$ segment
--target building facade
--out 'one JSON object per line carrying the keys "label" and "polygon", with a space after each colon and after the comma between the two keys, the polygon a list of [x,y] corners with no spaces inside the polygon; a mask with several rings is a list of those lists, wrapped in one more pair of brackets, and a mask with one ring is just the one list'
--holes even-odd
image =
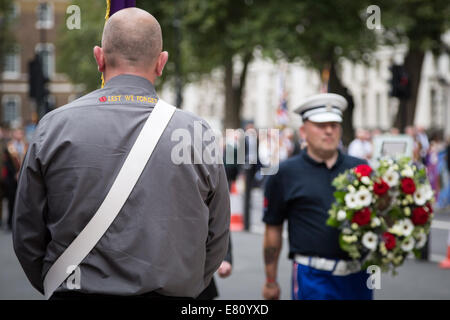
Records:
{"label": "building facade", "polygon": [[74,99],[80,91],[78,87],[72,85],[66,76],[58,72],[55,61],[58,51],[55,43],[58,36],[58,31],[66,22],[66,9],[70,4],[70,0],[53,0],[49,1],[27,0],[15,0],[12,16],[13,22],[10,31],[14,34],[15,42],[14,50],[5,55],[0,84],[0,100],[1,104],[0,123],[5,127],[19,127],[24,126],[36,120],[38,110],[35,101],[29,98],[29,68],[28,64],[34,57],[36,53],[41,53],[44,73],[49,79],[48,88],[50,93],[48,99],[49,106],[56,107],[63,105]]}

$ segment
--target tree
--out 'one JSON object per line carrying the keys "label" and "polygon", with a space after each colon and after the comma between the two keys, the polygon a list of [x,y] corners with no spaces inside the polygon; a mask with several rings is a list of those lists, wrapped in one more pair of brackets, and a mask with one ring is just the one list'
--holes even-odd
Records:
{"label": "tree", "polygon": [[390,1],[385,0],[381,2],[382,18],[382,22],[385,29],[384,34],[384,41],[388,44],[394,45],[402,43],[408,45],[408,50],[404,59],[404,68],[408,78],[409,84],[409,98],[401,99],[394,125],[402,130],[407,126],[414,124],[416,106],[423,62],[426,53],[429,49],[435,54],[440,53],[446,49],[441,37],[450,27],[450,2],[446,0],[412,0]]}
{"label": "tree", "polygon": [[83,84],[86,92],[100,88],[101,84],[101,76],[98,70],[93,54],[93,49],[95,45],[100,45],[102,32],[105,23],[106,1],[75,0],[72,4],[79,6],[81,13],[81,28],[71,30],[67,29],[66,24],[62,24],[59,30],[58,40],[56,44],[58,53],[56,63],[59,71],[66,74],[74,84]]}
{"label": "tree", "polygon": [[[342,58],[355,62],[370,63],[370,55],[376,49],[378,42],[376,35],[373,31],[367,28],[366,21],[368,15],[366,11],[371,1],[354,1],[350,0],[334,1],[321,1],[307,0],[299,1],[291,0],[280,5],[272,2],[270,11],[273,18],[272,24],[266,26],[264,32],[272,42],[265,51],[270,57],[277,53],[270,48],[278,48],[287,61],[295,61],[299,59],[318,72],[328,75],[328,91],[340,94],[347,98],[349,106],[344,113],[343,131],[343,138],[344,144],[348,144],[353,138],[353,101],[351,93],[342,83],[340,77],[340,63]],[[278,54],[273,58],[279,58]]]}
{"label": "tree", "polygon": [[[270,1],[237,1],[217,0],[213,1],[203,0],[194,0],[190,1],[183,1],[182,14],[182,22],[185,45],[182,50],[187,52],[186,57],[195,68],[183,71],[196,75],[207,74],[216,69],[223,70],[223,78],[225,102],[224,128],[237,128],[241,126],[240,119],[240,113],[242,105],[242,96],[245,86],[248,67],[253,58],[254,49],[264,42],[265,36],[260,31],[266,22],[267,15],[263,14],[264,4]],[[241,62],[241,68],[237,68],[236,60]]]}

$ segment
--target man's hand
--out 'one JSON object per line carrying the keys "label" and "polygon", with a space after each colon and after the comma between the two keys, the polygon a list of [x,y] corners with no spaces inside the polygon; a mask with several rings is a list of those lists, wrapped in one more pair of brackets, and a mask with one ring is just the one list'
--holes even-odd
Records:
{"label": "man's hand", "polygon": [[269,300],[279,300],[280,296],[280,288],[277,282],[266,282],[263,288],[262,294],[264,299]]}
{"label": "man's hand", "polygon": [[225,278],[228,277],[231,273],[232,269],[232,265],[228,262],[227,261],[223,261],[220,266],[218,270],[218,274],[221,278]]}

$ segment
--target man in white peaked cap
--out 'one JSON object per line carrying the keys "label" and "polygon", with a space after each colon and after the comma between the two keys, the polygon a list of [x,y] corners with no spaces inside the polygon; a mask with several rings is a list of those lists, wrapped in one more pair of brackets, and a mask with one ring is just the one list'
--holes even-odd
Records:
{"label": "man in white peaked cap", "polygon": [[292,290],[292,299],[372,299],[372,292],[366,285],[368,275],[357,263],[353,263],[347,253],[339,247],[338,230],[327,225],[328,212],[334,200],[332,181],[339,174],[364,162],[365,161],[341,153],[338,148],[342,132],[341,124],[343,112],[347,106],[345,98],[336,94],[324,93],[310,97],[302,102],[295,112],[301,115],[303,122],[300,133],[308,146],[299,154],[281,163],[277,174],[269,177],[265,189],[264,198],[264,221],[266,225],[264,240],[264,258],[266,278],[262,293],[265,299],[280,299],[280,288],[276,280],[279,254],[281,250],[283,224],[285,219],[288,220],[289,243],[289,259],[293,259]]}

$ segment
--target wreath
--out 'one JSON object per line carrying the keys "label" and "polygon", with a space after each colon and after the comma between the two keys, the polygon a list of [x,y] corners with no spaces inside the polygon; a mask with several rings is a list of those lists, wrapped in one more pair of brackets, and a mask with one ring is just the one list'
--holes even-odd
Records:
{"label": "wreath", "polygon": [[414,164],[408,156],[397,159],[383,159],[378,162],[378,166],[374,169],[368,165],[360,165],[341,174],[333,180],[333,185],[336,189],[334,194],[335,200],[329,212],[328,225],[340,229],[339,245],[352,259],[363,261],[363,270],[372,265],[378,265],[383,272],[391,270],[395,275],[397,266],[402,265],[406,257],[412,252],[416,257],[420,257],[421,249],[426,244],[433,216],[432,206],[434,199],[434,195],[427,177],[425,167]]}

